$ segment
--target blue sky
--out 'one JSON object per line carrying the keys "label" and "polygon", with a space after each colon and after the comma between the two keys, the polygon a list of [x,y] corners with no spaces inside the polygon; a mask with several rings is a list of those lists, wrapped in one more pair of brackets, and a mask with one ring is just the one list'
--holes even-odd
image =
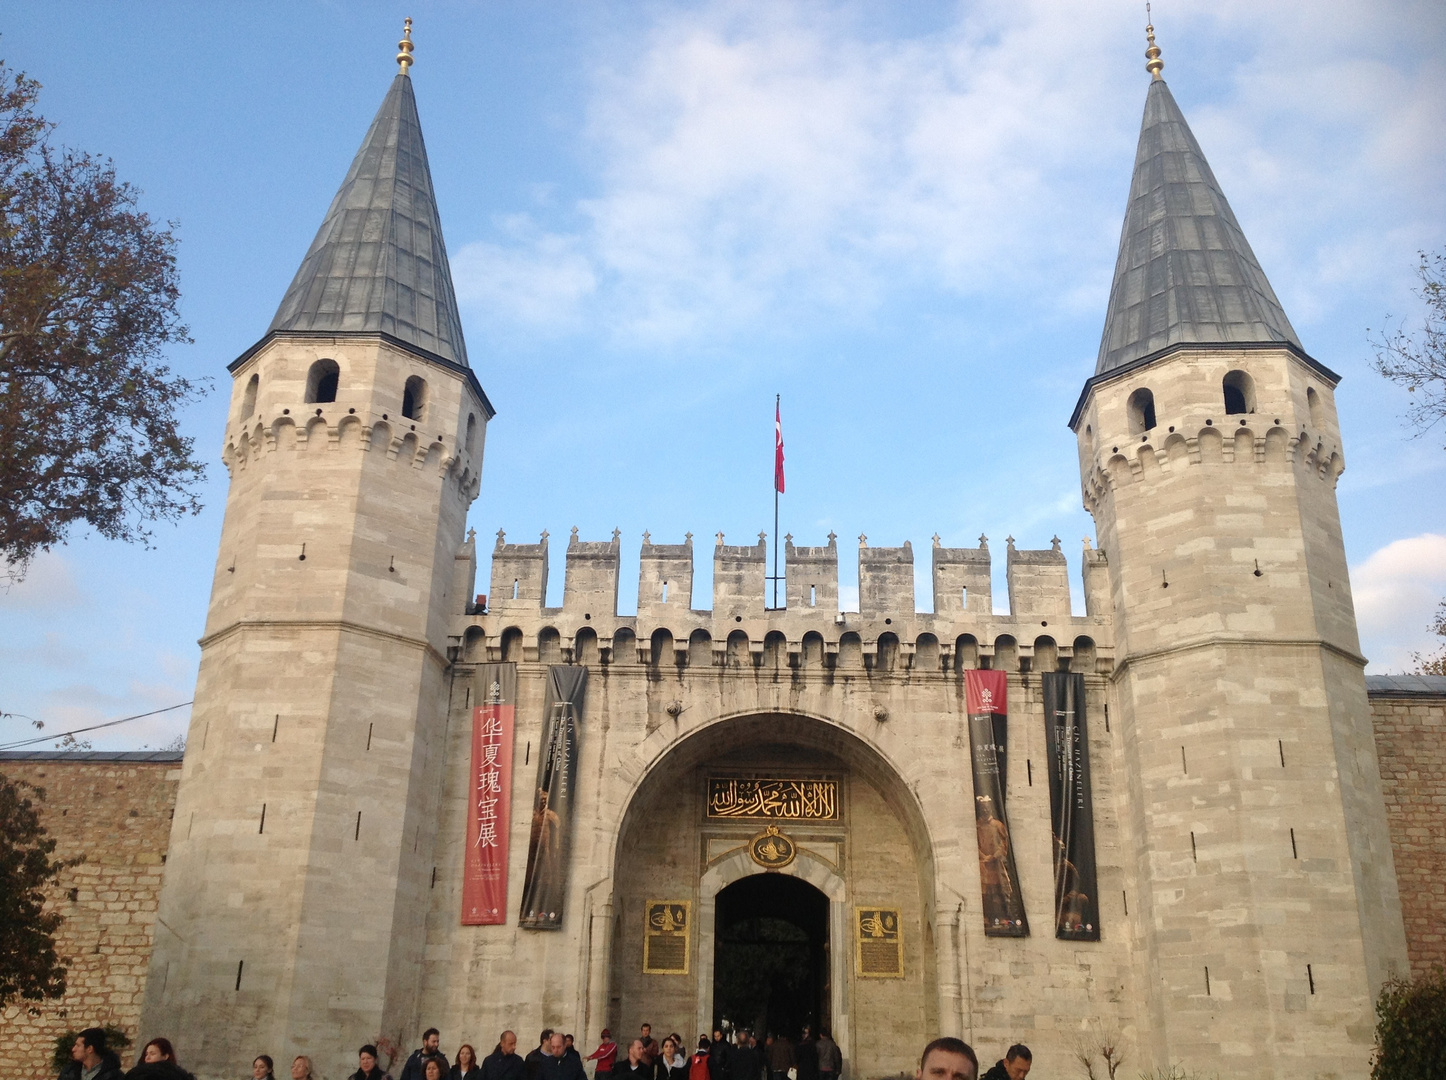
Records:
{"label": "blue sky", "polygon": [[[188,700],[192,691],[227,478],[218,458],[230,384],[224,366],[263,334],[390,80],[402,16],[415,17],[415,84],[473,365],[499,412],[489,431],[482,491],[470,517],[481,538],[556,536],[553,588],[561,596],[561,542],[575,524],[586,539],[624,532],[624,611],[636,600],[627,582],[643,529],[661,543],[723,531],[735,543],[771,530],[772,397],[781,392],[789,471],[782,526],[804,544],[838,532],[846,598],[860,532],[874,545],[915,544],[920,606],[929,606],[927,544],[935,531],[952,546],[990,535],[1000,572],[1006,534],[1033,548],[1061,536],[1077,580],[1080,539],[1094,530],[1080,503],[1074,441],[1064,424],[1097,351],[1147,81],[1141,5],[1063,0],[960,3],[297,3],[283,4],[9,4],[0,22],[0,56],[44,83],[41,106],[64,142],[112,156],[153,216],[178,222],[184,313],[196,343],[171,352],[176,370],[215,378],[215,391],[184,418],[211,470],[201,516],[159,530],[151,550],[76,535],[0,598],[0,708],[44,720],[51,733]],[[1322,0],[1158,2],[1153,15],[1172,87],[1307,350],[1345,377],[1338,395],[1348,467],[1338,489],[1364,646],[1374,672],[1402,669],[1446,587],[1446,433],[1411,440],[1400,422],[1406,394],[1370,371],[1367,328],[1421,312],[1411,293],[1417,250],[1446,247],[1446,9],[1441,4]],[[185,709],[94,737],[97,749],[160,745],[185,728]],[[708,542],[700,538],[695,607],[710,605]]]}

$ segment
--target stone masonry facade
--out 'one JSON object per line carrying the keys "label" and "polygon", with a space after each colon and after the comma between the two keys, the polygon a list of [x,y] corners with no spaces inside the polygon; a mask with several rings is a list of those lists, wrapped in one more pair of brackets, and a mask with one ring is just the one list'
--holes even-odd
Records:
{"label": "stone masonry facade", "polygon": [[46,906],[65,916],[56,940],[57,952],[68,966],[67,994],[55,1001],[13,1003],[0,1014],[0,1074],[10,1080],[33,1080],[54,1075],[51,1059],[58,1035],[91,1025],[115,1025],[138,1042],[140,1013],[180,771],[180,753],[137,753],[123,754],[79,753],[66,755],[12,754],[0,755],[0,775],[45,789],[41,823],[58,842],[54,856],[63,860],[83,856],[84,862],[63,872]]}
{"label": "stone masonry facade", "polygon": [[1446,965],[1446,696],[1372,694],[1372,709],[1377,747],[1412,971],[1417,977]]}
{"label": "stone masonry facade", "polygon": [[[1073,413],[1084,502],[1097,528],[1082,554],[1083,612],[1073,611],[1064,552],[1006,548],[1007,609],[994,603],[989,547],[930,547],[933,605],[917,610],[914,547],[858,547],[858,612],[839,610],[838,545],[785,547],[784,605],[767,605],[768,540],[712,546],[712,607],[693,609],[694,543],[642,544],[636,615],[620,612],[620,541],[569,539],[561,607],[548,606],[549,542],[509,544],[499,529],[483,603],[474,534],[465,534],[493,409],[467,359],[403,41],[400,69],[270,329],[236,361],[223,458],[231,478],[184,764],[150,774],[154,805],[136,806],[141,775],[97,761],[52,804],[98,860],[55,901],[77,905],[66,948],[104,967],[78,965],[67,1020],[82,1012],[183,1040],[182,1060],[203,1080],[238,1075],[258,1052],[311,1055],[318,1080],[350,1074],[362,1039],[410,1045],[427,1024],[486,1048],[500,1031],[633,1031],[644,1019],[694,1033],[721,1019],[734,958],[732,896],[772,891],[756,920],[807,916],[819,1020],[833,1027],[848,1080],[906,1076],[929,1036],[961,1033],[989,1059],[1022,1036],[1056,1076],[1084,1030],[1117,1030],[1139,1069],[1177,1064],[1242,1080],[1347,1080],[1369,1068],[1373,999],[1382,982],[1440,954],[1440,711],[1368,698],[1335,489],[1345,465],[1332,373],[1300,344],[1164,80],[1157,47],[1098,364]],[[469,816],[510,797],[470,766],[470,732],[495,673],[517,677],[505,921],[464,926],[459,918]],[[1090,759],[1094,832],[1098,925],[1052,931],[1085,896],[1053,854],[1041,675],[1071,672],[1085,712],[1073,753]],[[839,785],[839,812],[752,837],[699,799],[723,769],[790,784],[823,774]],[[972,748],[966,689],[976,668],[1005,675],[1010,728],[986,737],[1009,750],[1003,787],[970,792]],[[587,668],[574,755],[541,741],[554,665]],[[654,905],[666,924],[690,909],[687,972],[644,963]],[[530,844],[546,869],[545,928],[517,913]],[[898,942],[888,983],[862,959],[890,919]],[[1023,907],[986,931],[981,896],[1008,891]],[[791,863],[760,859],[764,841],[796,851]],[[541,765],[569,794],[549,808]],[[1396,691],[1446,700],[1435,682]]]}
{"label": "stone masonry facade", "polygon": [[[152,932],[179,772],[179,754],[31,754],[0,757],[0,774],[46,788],[43,819],[64,859],[85,853],[87,862],[67,872],[52,892],[51,904],[67,915],[58,939],[59,952],[71,963],[68,993],[60,1001],[11,1005],[0,1017],[0,1065],[5,1076],[31,1080],[51,1076],[50,1058],[57,1035],[90,1023],[115,1024],[137,1041],[156,1033],[138,1031],[141,986],[151,949]],[[1383,693],[1372,679],[1371,708],[1407,932],[1412,972],[1420,976],[1446,960],[1446,828],[1446,695]],[[993,1025],[986,1018],[1000,997],[998,979],[986,978],[980,985],[961,987],[970,1027],[980,1033]],[[1099,738],[1097,814],[1109,814],[1107,772],[1109,736],[1100,726],[1094,737]],[[1031,857],[1020,867],[1032,894],[1047,890],[1047,861]],[[440,922],[450,922],[455,903],[452,867],[442,873]],[[1018,825],[1046,812],[1037,802],[1040,789],[1024,787]],[[462,799],[450,800],[442,822],[445,835],[463,826]],[[427,1018],[472,1027],[465,1017],[484,1006],[483,1000],[466,1000],[458,1014]],[[465,738],[450,747],[448,771],[465,769]],[[899,840],[881,843],[859,835],[864,850],[898,850]],[[696,1004],[687,996],[670,1020],[689,1020]],[[444,978],[446,952],[430,963],[433,978]],[[1014,1016],[989,1034],[1002,1037],[1025,1017]],[[911,944],[907,966],[912,978],[922,957]],[[955,922],[949,932],[969,936],[974,927],[967,919],[962,928]],[[1033,710],[1023,696],[1016,709],[1024,716]],[[891,896],[906,896],[909,889],[901,884],[889,890]],[[453,1011],[441,1001],[428,1003],[445,1014]],[[471,965],[483,969],[483,951]],[[876,827],[894,819],[886,811]],[[1021,746],[1022,756],[1033,756],[1029,746]]]}

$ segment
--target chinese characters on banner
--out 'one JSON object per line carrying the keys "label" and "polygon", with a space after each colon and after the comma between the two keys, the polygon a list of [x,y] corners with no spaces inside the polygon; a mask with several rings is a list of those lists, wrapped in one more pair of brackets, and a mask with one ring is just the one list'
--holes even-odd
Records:
{"label": "chinese characters on banner", "polygon": [[1087,729],[1086,725],[1084,679],[1082,673],[1046,672],[1041,675],[1045,716],[1046,743],[1049,749],[1049,776],[1055,875],[1056,935],[1060,939],[1099,941],[1100,934]]}
{"label": "chinese characters on banner", "polygon": [[979,865],[986,936],[1028,937],[1029,931],[1018,881],[1005,802],[1007,750],[1007,680],[1005,672],[990,670],[965,670],[966,707],[970,737]]}
{"label": "chinese characters on banner", "polygon": [[573,801],[587,671],[586,667],[566,665],[549,666],[542,737],[539,747],[537,778],[519,925],[528,929],[551,930],[561,929],[572,835]]}
{"label": "chinese characters on banner", "polygon": [[516,679],[515,663],[481,665],[477,677],[482,689],[482,703],[473,709],[472,747],[466,852],[464,857],[462,925],[490,925],[506,923],[509,821],[511,791]]}

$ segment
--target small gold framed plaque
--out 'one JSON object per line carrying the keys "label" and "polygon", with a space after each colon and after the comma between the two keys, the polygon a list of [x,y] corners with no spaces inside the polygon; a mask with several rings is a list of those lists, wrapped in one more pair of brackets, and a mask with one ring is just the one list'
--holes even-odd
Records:
{"label": "small gold framed plaque", "polygon": [[645,905],[645,932],[643,958],[643,972],[650,974],[688,974],[691,901],[648,900]]}
{"label": "small gold framed plaque", "polygon": [[856,952],[856,974],[861,977],[886,978],[902,978],[904,974],[903,945],[899,910],[867,907],[855,908]]}

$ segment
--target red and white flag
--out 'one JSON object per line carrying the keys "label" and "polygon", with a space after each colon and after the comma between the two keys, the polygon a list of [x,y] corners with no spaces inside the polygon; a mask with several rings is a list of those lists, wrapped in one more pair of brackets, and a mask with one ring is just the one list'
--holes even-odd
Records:
{"label": "red and white flag", "polygon": [[780,405],[776,401],[775,434],[775,490],[780,493],[785,492],[784,459],[784,446],[781,428],[781,416]]}

